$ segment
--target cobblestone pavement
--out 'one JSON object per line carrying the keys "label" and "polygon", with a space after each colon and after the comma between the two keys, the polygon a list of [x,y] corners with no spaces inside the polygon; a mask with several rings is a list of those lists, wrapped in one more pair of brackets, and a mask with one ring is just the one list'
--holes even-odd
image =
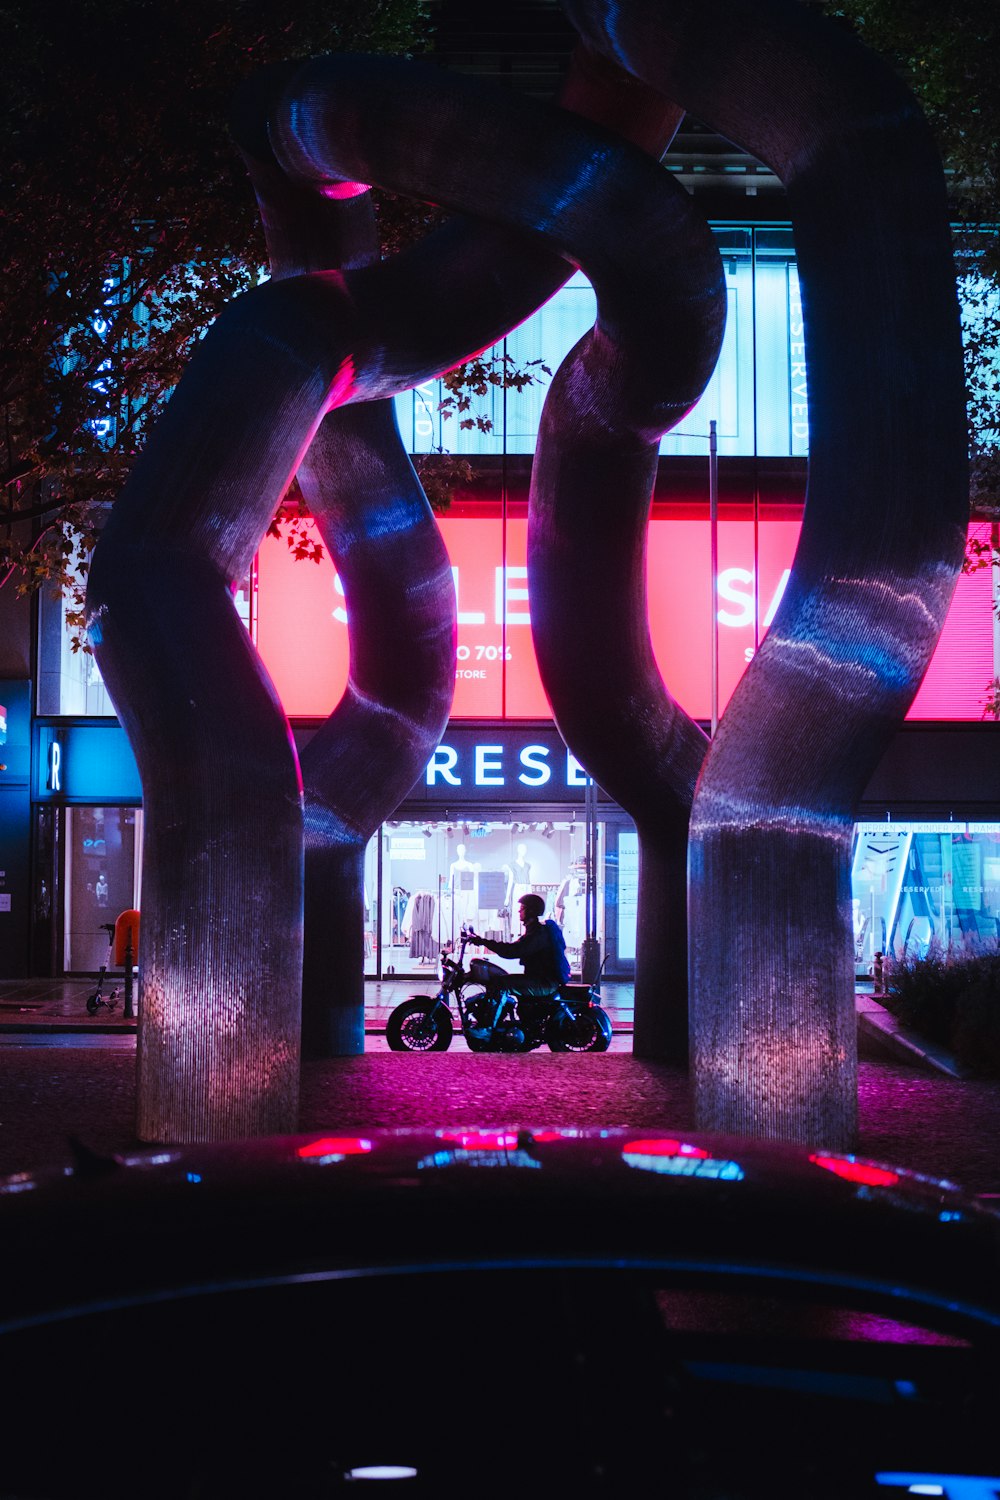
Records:
{"label": "cobblestone pavement", "polygon": [[[521,1056],[475,1055],[457,1046],[447,1053],[421,1057],[389,1052],[380,1038],[371,1038],[363,1056],[310,1063],[304,1065],[299,1128],[350,1131],[382,1125],[599,1124],[691,1130],[693,1117],[688,1079],[677,1069],[632,1057],[629,1038],[621,1037],[611,1052],[598,1056],[564,1056],[543,1051]],[[0,1046],[0,1173],[71,1161],[70,1137],[76,1136],[95,1151],[114,1152],[134,1149],[135,1038],[90,1036],[85,1038],[5,1038]],[[951,1179],[973,1192],[1000,1194],[1000,1084],[924,1075],[900,1062],[862,1060],[859,1086],[860,1154]]]}

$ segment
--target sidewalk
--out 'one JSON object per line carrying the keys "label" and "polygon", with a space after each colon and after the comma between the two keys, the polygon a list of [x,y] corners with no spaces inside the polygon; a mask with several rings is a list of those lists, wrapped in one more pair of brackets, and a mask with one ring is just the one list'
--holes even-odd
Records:
{"label": "sidewalk", "polygon": [[[0,1034],[59,1034],[126,1035],[136,1033],[137,1021],[122,1016],[123,1001],[120,989],[116,1006],[91,1016],[86,1009],[87,997],[95,991],[94,978],[0,980]],[[960,1079],[968,1075],[943,1048],[933,1046],[902,1026],[873,996],[870,984],[855,994],[860,1046],[927,1072]],[[366,980],[365,1036],[384,1036],[387,1018],[395,1006],[412,995],[432,993],[436,984],[432,974],[411,979]],[[613,1031],[617,1037],[631,1036],[634,1022],[634,985],[628,982],[607,980],[602,983],[602,1003],[611,1017]]]}
{"label": "sidewalk", "polygon": [[[121,980],[105,987],[106,995],[116,988],[119,992],[116,1006],[110,1010],[102,1008],[92,1017],[85,1008],[87,999],[97,987],[94,977],[65,979],[0,980],[0,1033],[57,1033],[128,1034],[137,1031],[136,1018],[126,1020],[122,1014]],[[437,982],[433,974],[410,979],[366,980],[365,1035],[384,1035],[386,1020],[395,1006],[412,995],[434,993]],[[602,1003],[610,1015],[614,1033],[630,1034],[634,1026],[634,989],[632,983],[605,980],[602,985]]]}

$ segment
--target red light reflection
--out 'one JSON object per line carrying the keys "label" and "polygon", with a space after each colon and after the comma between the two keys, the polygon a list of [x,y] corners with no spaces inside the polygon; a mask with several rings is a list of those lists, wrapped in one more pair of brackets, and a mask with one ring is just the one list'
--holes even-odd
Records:
{"label": "red light reflection", "polygon": [[688,1157],[702,1159],[710,1159],[710,1153],[702,1148],[670,1138],[655,1138],[627,1142],[622,1147],[622,1154],[632,1154],[650,1156]]}
{"label": "red light reflection", "polygon": [[858,1184],[880,1186],[891,1186],[897,1184],[900,1179],[897,1172],[848,1157],[813,1154],[808,1158],[811,1162],[845,1180]]}
{"label": "red light reflection", "polygon": [[299,1158],[310,1158],[323,1156],[364,1154],[372,1151],[372,1144],[369,1139],[357,1137],[323,1137],[298,1148],[296,1153]]}

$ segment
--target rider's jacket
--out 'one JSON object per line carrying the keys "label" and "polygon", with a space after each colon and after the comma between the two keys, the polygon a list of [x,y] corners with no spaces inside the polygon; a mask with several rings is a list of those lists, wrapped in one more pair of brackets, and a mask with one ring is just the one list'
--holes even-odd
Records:
{"label": "rider's jacket", "polygon": [[558,986],[562,980],[555,948],[547,926],[538,920],[527,926],[522,936],[515,941],[509,942],[490,940],[484,942],[484,946],[501,957],[518,959],[522,962],[525,978],[536,983]]}

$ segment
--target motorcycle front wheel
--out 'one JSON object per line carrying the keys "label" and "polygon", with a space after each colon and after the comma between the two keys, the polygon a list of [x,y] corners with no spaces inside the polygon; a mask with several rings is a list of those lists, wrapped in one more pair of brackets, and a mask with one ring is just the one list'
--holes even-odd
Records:
{"label": "motorcycle front wheel", "polygon": [[452,1040],[453,1024],[450,1012],[443,1004],[434,1009],[434,1002],[428,998],[417,997],[404,1002],[395,1008],[389,1017],[386,1026],[386,1036],[390,1049],[396,1051],[422,1052],[447,1050]]}
{"label": "motorcycle front wheel", "polygon": [[568,1014],[561,1010],[553,1016],[546,1030],[546,1040],[552,1052],[605,1052],[610,1045],[612,1033],[610,1017],[602,1007],[593,1005],[577,1013]]}

